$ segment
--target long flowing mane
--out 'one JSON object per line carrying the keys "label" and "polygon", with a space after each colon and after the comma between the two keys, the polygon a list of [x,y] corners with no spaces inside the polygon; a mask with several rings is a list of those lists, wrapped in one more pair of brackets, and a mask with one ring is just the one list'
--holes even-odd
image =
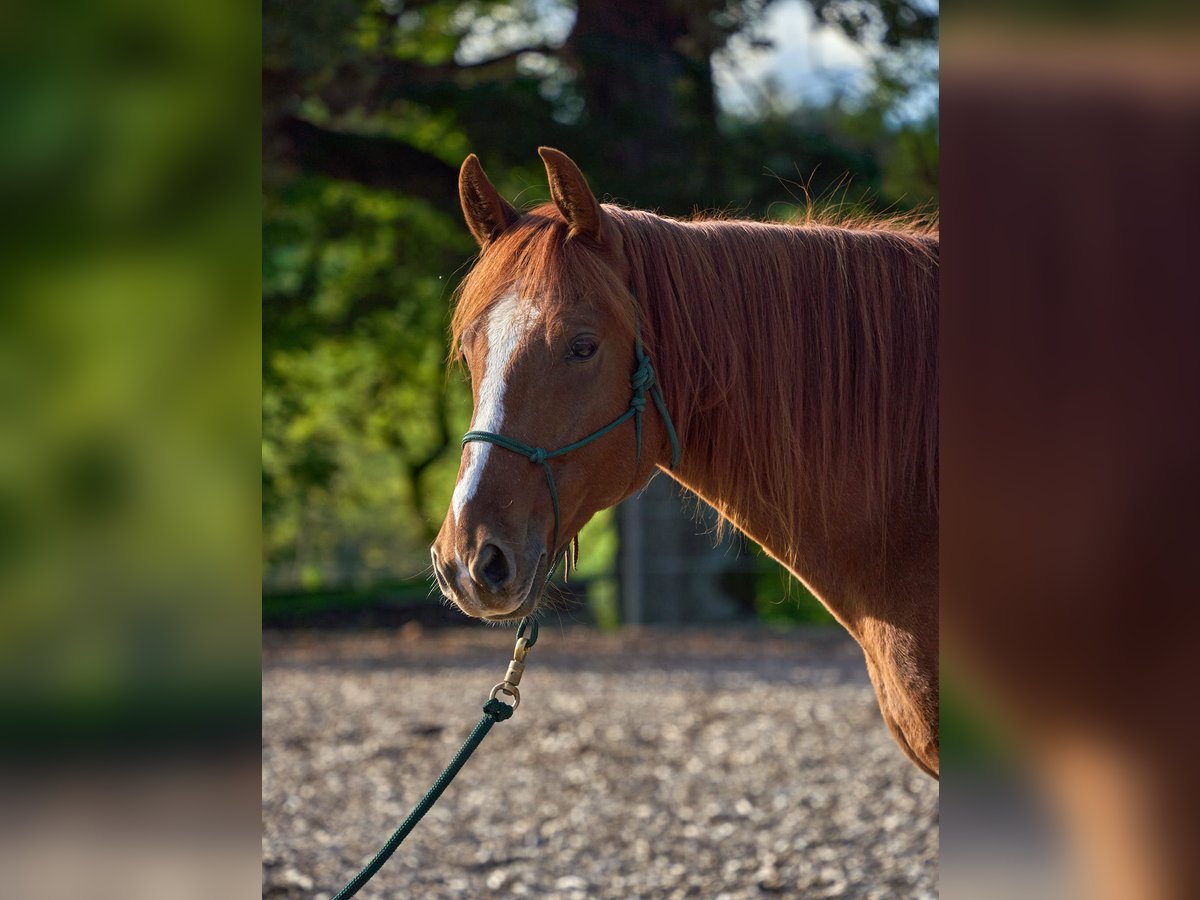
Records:
{"label": "long flowing mane", "polygon": [[898,503],[936,510],[938,437],[937,306],[938,237],[936,229],[893,221],[788,225],[726,220],[678,221],[641,211],[604,206],[630,271],[626,283],[602,250],[567,238],[567,226],[552,204],[530,211],[495,241],[460,287],[452,327],[455,356],[463,333],[516,281],[552,324],[574,303],[602,304],[632,336],[638,316],[685,453],[726,462],[719,498],[707,498],[722,514],[751,504],[773,510],[773,535],[792,546],[800,533],[800,520],[817,505],[822,514],[853,490],[881,527]]}

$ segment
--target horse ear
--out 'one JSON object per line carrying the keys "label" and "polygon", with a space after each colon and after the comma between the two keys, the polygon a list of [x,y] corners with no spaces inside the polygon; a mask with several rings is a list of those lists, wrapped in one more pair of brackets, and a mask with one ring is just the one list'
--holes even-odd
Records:
{"label": "horse ear", "polygon": [[487,177],[475,154],[470,154],[463,163],[459,175],[459,189],[460,199],[467,226],[481,247],[485,247],[520,218],[520,213],[500,195]]}
{"label": "horse ear", "polygon": [[555,149],[543,146],[538,151],[546,167],[552,199],[569,225],[571,237],[585,236],[597,241],[602,237],[604,222],[604,213],[578,166],[565,154]]}

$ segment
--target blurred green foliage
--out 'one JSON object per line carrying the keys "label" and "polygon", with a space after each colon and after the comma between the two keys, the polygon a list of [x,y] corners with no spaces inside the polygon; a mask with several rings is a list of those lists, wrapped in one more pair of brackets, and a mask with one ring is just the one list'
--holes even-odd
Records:
{"label": "blurred green foliage", "polygon": [[825,607],[805,586],[792,577],[790,573],[767,558],[761,549],[754,545],[753,552],[760,562],[756,576],[755,605],[759,620],[764,624],[780,627],[803,625],[829,625],[837,622]]}
{"label": "blurred green foliage", "polygon": [[194,739],[256,732],[256,521],[244,515],[246,495],[255,491],[256,374],[259,368],[256,98],[244,87],[256,74],[256,22],[238,3],[162,4],[126,0],[120,4],[44,6],[8,11],[0,36],[0,117],[6,125],[0,156],[2,298],[0,302],[0,711],[6,747],[142,742],[147,734]]}
{"label": "blurred green foliage", "polygon": [[981,771],[1011,768],[1017,759],[1017,750],[1013,735],[1006,730],[996,710],[980,704],[979,698],[986,695],[964,681],[959,673],[943,661],[939,713],[939,736],[943,762],[949,760],[955,771],[969,774]]}
{"label": "blurred green foliage", "polygon": [[461,378],[446,378],[446,342],[450,277],[471,251],[470,238],[427,204],[369,187],[324,179],[299,179],[268,195],[264,207],[264,261],[263,474],[264,542],[268,572],[288,571],[284,580],[307,586],[419,573],[426,563],[425,555],[412,549],[427,543],[454,478],[454,436],[466,429],[470,399]]}
{"label": "blurred green foliage", "polygon": [[[876,88],[864,95],[836,95],[823,107],[805,107],[765,86],[757,107],[736,113],[722,109],[713,77],[714,60],[736,35],[758,41],[771,0],[709,0],[687,5],[664,0],[286,0],[266,0],[263,38],[263,482],[265,587],[269,590],[315,590],[425,577],[428,543],[441,522],[457,469],[460,435],[468,426],[471,399],[461,374],[444,366],[450,295],[475,249],[459,217],[456,170],[467,152],[477,152],[500,191],[523,206],[547,197],[537,145],[554,144],[573,155],[603,197],[687,216],[696,208],[785,219],[803,214],[807,204],[894,211],[937,204],[937,116],[913,117],[913,97],[935,89],[937,14],[924,3],[821,0],[813,5],[818,19],[860,43],[874,67]],[[615,543],[609,516],[602,516],[585,532],[583,557],[593,618],[616,622]],[[806,603],[781,603],[783,580],[771,563],[760,580],[763,617],[774,622],[828,619]]]}

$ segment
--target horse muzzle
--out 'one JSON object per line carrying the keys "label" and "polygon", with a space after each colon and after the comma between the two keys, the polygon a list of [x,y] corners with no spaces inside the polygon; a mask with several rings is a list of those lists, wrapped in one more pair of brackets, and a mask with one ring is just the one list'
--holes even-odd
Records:
{"label": "horse muzzle", "polygon": [[468,616],[496,621],[521,618],[534,610],[540,598],[542,582],[545,578],[546,552],[525,554],[524,561],[501,541],[485,540],[465,553],[456,552],[452,555],[435,543],[431,550],[435,579],[444,596],[451,600]]}

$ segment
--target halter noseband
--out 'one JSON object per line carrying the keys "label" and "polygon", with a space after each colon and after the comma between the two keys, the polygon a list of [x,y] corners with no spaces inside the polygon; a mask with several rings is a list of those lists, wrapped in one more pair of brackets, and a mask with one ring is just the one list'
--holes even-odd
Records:
{"label": "halter noseband", "polygon": [[[532,463],[542,465],[545,474],[554,512],[554,536],[551,553],[559,546],[560,510],[555,482],[549,460],[561,457],[602,437],[630,419],[634,419],[637,445],[635,465],[640,465],[642,429],[642,416],[646,406],[646,393],[648,392],[665,425],[672,448],[670,468],[677,466],[680,455],[679,442],[649,358],[643,349],[639,327],[635,340],[635,355],[637,364],[629,380],[633,393],[627,410],[611,422],[583,438],[554,451],[532,446],[494,432],[479,430],[467,431],[462,440],[462,445],[475,441],[483,441],[524,456]],[[561,560],[561,556],[553,560],[547,572],[547,581]],[[573,542],[577,555],[577,542]]]}

